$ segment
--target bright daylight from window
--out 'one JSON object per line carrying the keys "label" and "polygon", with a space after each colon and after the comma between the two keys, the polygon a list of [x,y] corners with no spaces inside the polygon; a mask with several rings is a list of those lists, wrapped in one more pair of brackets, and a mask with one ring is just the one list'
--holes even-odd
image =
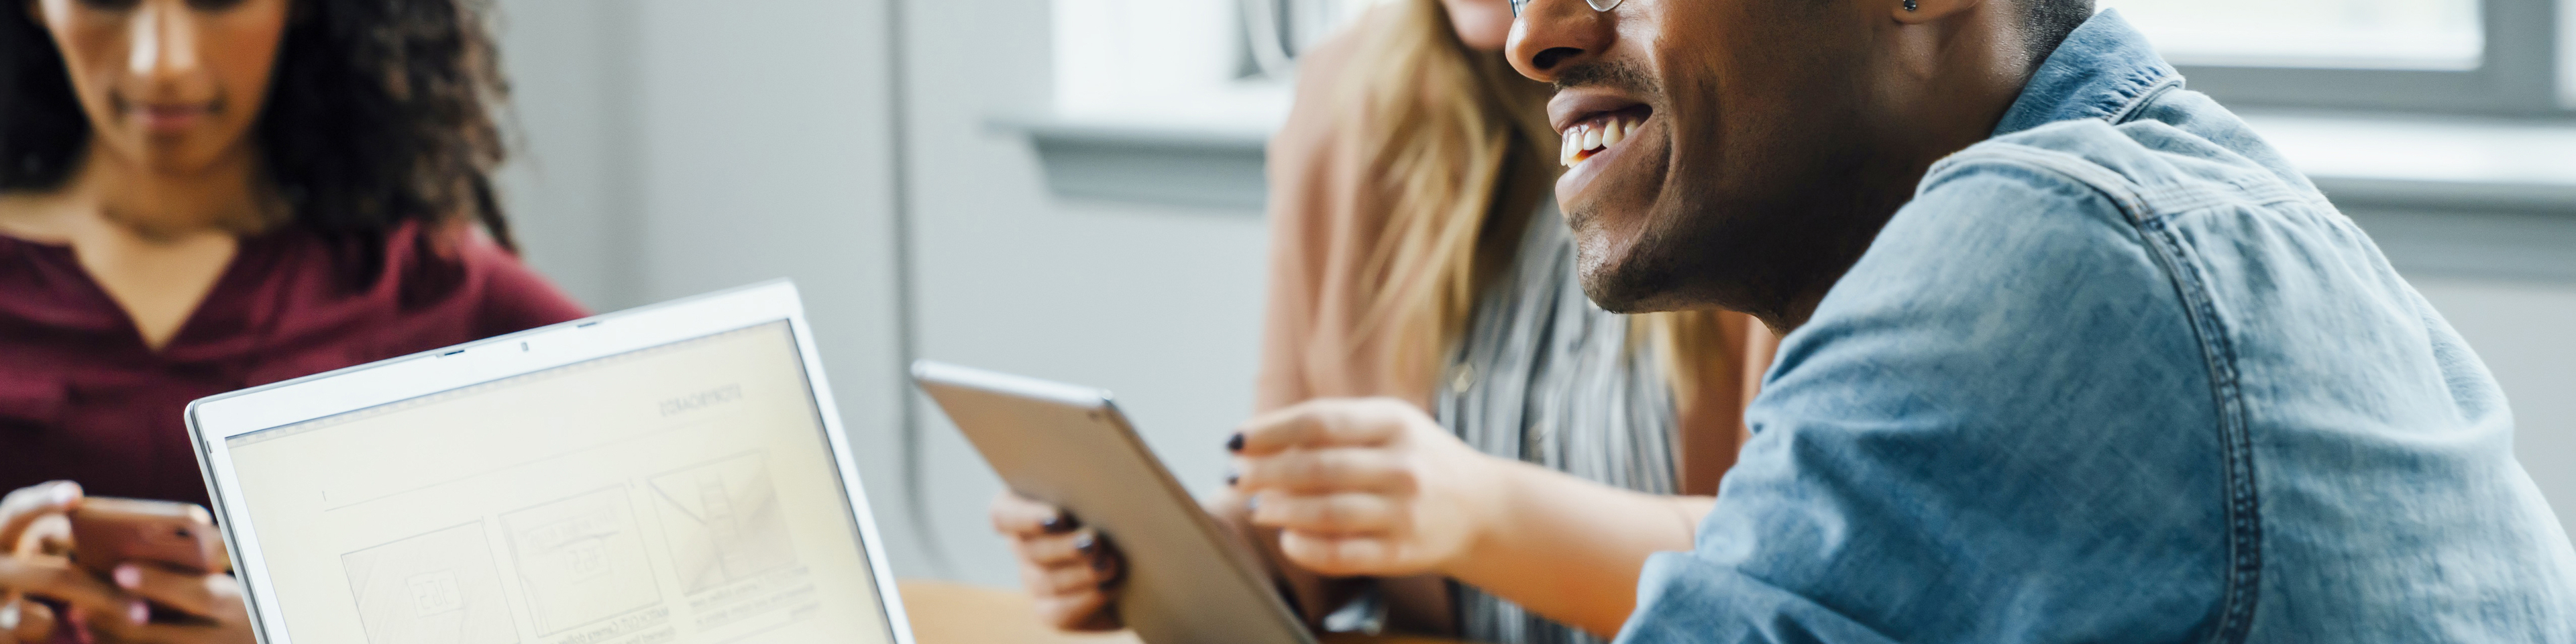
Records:
{"label": "bright daylight from window", "polygon": [[1211,125],[1266,127],[1285,117],[1292,58],[1379,0],[1053,0],[1055,31],[1056,115],[1090,122],[1123,122],[1164,126]]}
{"label": "bright daylight from window", "polygon": [[2182,64],[2263,66],[2466,70],[2479,66],[2483,47],[2479,0],[2097,0],[2097,7],[2117,10],[2147,34],[2170,60]]}

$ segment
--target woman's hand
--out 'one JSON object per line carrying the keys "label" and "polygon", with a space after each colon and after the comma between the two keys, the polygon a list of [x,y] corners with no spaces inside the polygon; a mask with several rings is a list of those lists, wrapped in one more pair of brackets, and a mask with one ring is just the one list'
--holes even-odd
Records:
{"label": "woman's hand", "polygon": [[1123,561],[1113,546],[1093,530],[1055,506],[1022,497],[1006,490],[992,501],[991,514],[995,531],[1012,541],[1012,549],[1020,557],[1023,585],[1034,600],[1040,619],[1061,629],[1079,631],[1104,631],[1122,628],[1109,592],[1123,577]]}
{"label": "woman's hand", "polygon": [[1475,547],[1501,502],[1491,458],[1464,444],[1416,407],[1394,398],[1318,399],[1249,420],[1235,443],[1236,490],[1253,498],[1252,523],[1281,530],[1279,549],[1292,563],[1326,576],[1405,576],[1427,573],[1447,573]]}
{"label": "woman's hand", "polygon": [[[0,544],[10,548],[0,563],[0,629],[0,643],[40,644],[74,621],[85,627],[103,644],[246,644],[254,641],[238,585],[230,575],[181,573],[139,563],[121,565],[105,580],[70,563],[72,537],[66,515],[81,504],[82,490],[74,483],[59,481],[15,490],[0,500]],[[29,598],[44,598],[68,607],[69,615],[57,615],[52,608]],[[155,621],[152,606],[164,608],[163,620]]]}
{"label": "woman's hand", "polygon": [[48,596],[69,592],[103,590],[103,586],[71,569],[67,557],[70,547],[67,514],[83,497],[79,486],[67,481],[57,481],[17,489],[0,498],[0,642],[15,644],[37,644],[47,641],[58,627],[58,617],[49,605],[29,600],[29,591]]}

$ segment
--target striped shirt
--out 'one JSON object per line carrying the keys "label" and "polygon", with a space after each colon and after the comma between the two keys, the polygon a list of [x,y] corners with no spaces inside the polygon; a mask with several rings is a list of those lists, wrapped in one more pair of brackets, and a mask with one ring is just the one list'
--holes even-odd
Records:
{"label": "striped shirt", "polygon": [[[1464,441],[1489,455],[1528,462],[1613,486],[1655,494],[1674,494],[1676,479],[1672,446],[1677,420],[1672,392],[1649,343],[1631,335],[1630,317],[1599,309],[1583,294],[1576,274],[1573,243],[1554,203],[1546,203],[1529,221],[1513,265],[1477,302],[1465,334],[1433,398],[1435,417]],[[1473,641],[1507,644],[1591,643],[1601,641],[1581,631],[1530,613],[1514,604],[1453,581],[1451,589],[1460,635]]]}

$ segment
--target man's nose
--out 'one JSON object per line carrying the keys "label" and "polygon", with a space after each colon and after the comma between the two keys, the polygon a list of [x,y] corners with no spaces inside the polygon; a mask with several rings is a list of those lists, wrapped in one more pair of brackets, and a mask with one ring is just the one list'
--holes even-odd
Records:
{"label": "man's nose", "polygon": [[1583,0],[1532,0],[1522,8],[1508,39],[1506,53],[1512,65],[1522,74],[1535,80],[1552,83],[1557,73],[1580,60],[1599,56],[1616,37],[1615,13],[1594,10]]}
{"label": "man's nose", "polygon": [[135,20],[132,24],[129,72],[146,81],[168,81],[194,72],[199,65],[194,19],[186,3],[174,0],[149,0],[140,3]]}

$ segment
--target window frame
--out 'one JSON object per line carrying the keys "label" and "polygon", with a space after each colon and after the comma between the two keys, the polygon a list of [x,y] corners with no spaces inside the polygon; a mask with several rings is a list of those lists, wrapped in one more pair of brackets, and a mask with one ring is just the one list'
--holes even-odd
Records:
{"label": "window frame", "polygon": [[2430,70],[2212,65],[2177,65],[2191,89],[2203,91],[2230,105],[2538,117],[2561,117],[2576,114],[2567,100],[2576,97],[2562,91],[2561,12],[2560,0],[2480,0],[2483,48],[2479,66],[2469,70]]}

